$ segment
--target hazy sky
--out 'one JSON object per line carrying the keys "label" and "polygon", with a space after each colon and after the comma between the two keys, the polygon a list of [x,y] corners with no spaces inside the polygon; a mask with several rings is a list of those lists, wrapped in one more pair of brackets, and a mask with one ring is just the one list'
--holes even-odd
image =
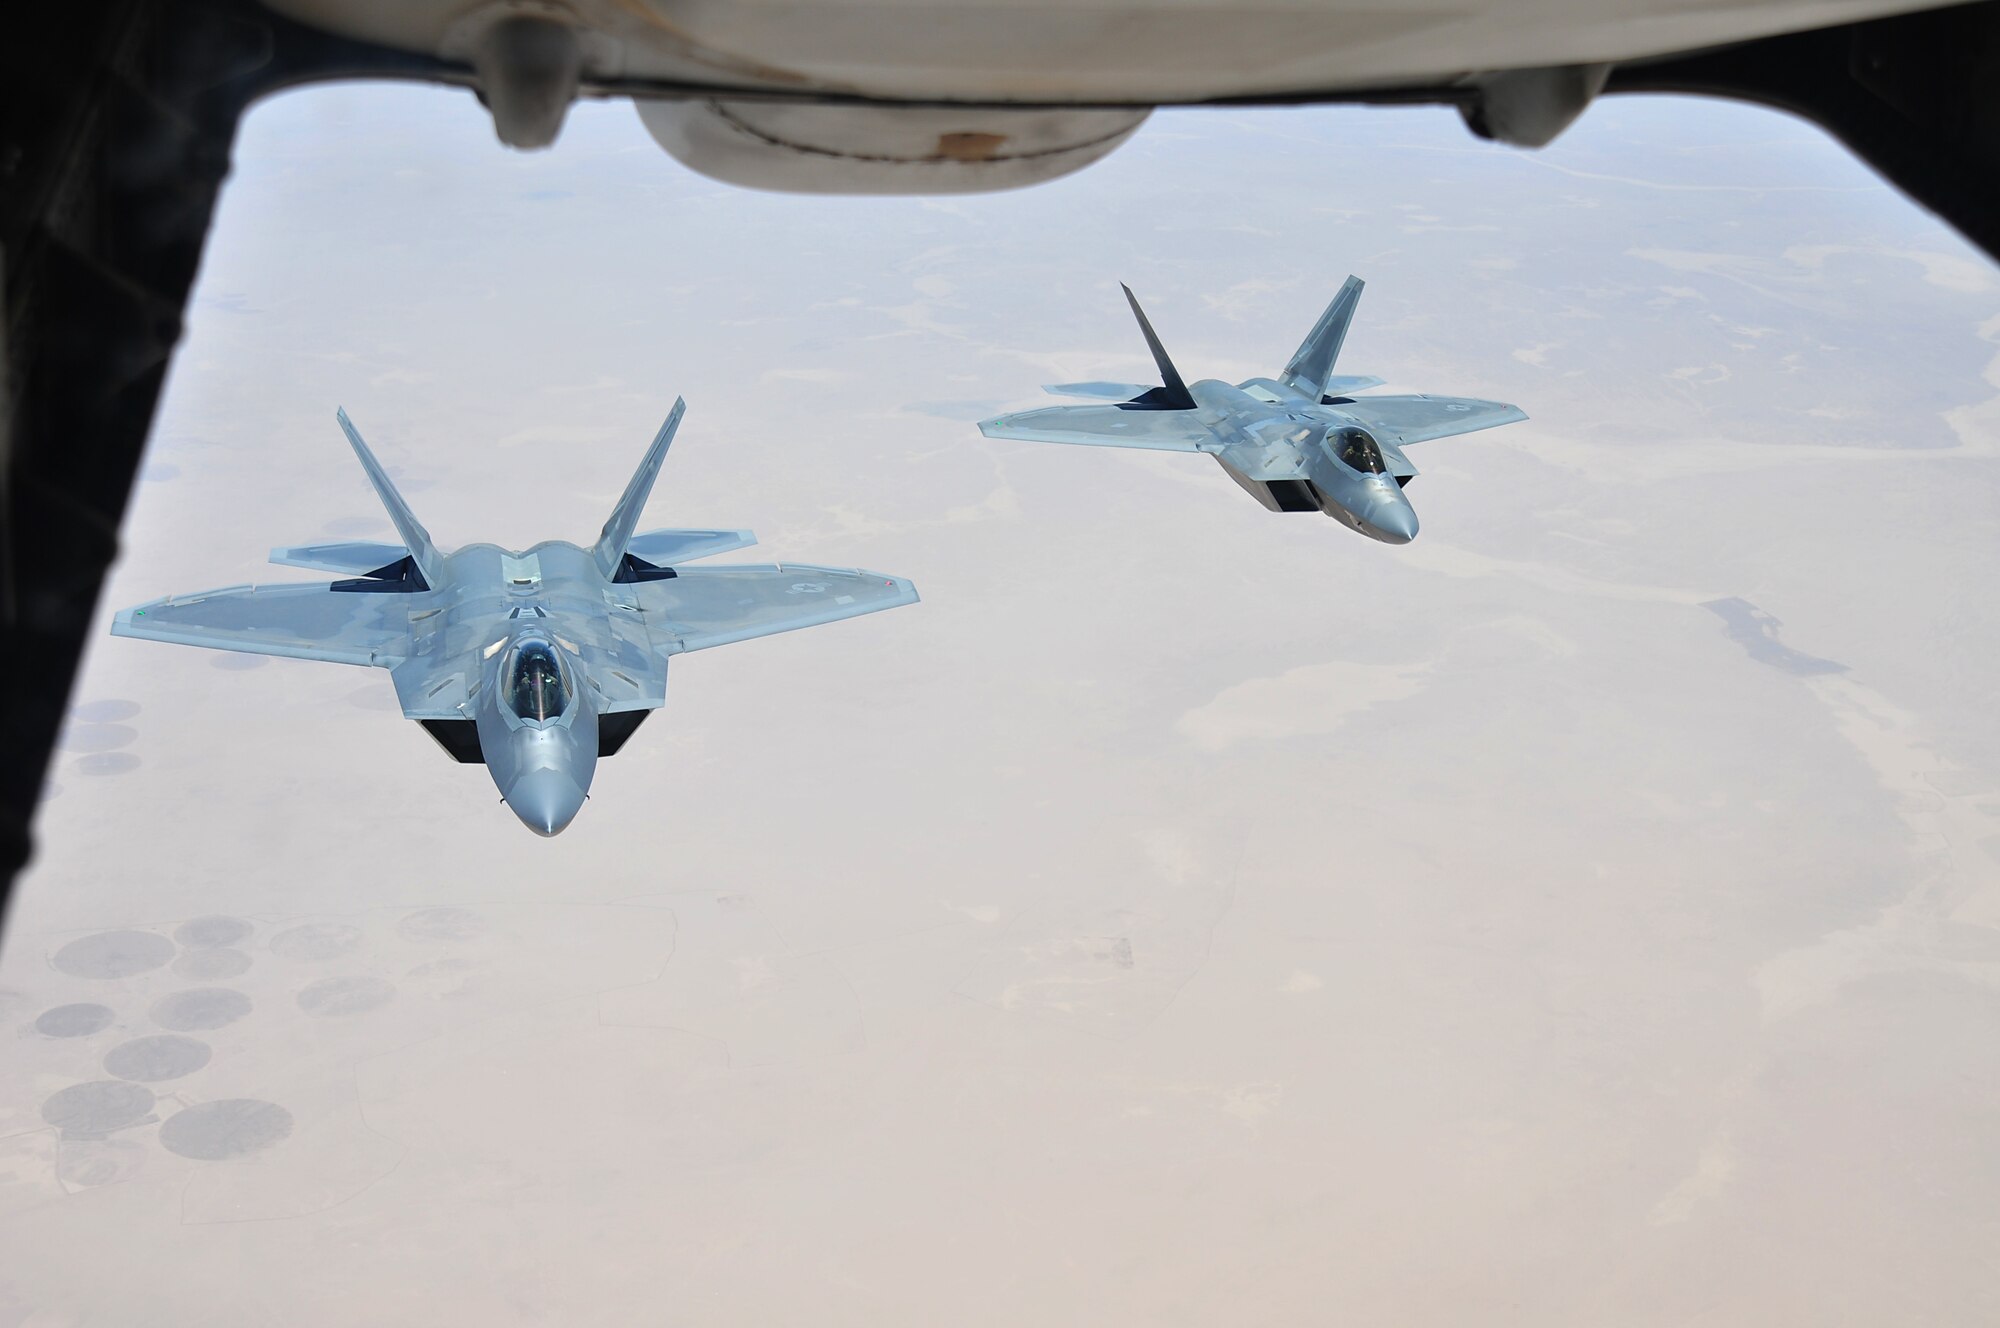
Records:
{"label": "hazy sky", "polygon": [[[247,121],[105,606],[299,572],[262,565],[271,546],[389,531],[331,418],[345,404],[442,544],[592,537],[676,393],[690,405],[647,523],[755,527],[758,557],[868,566],[914,578],[922,606],[676,660],[666,709],[605,765],[572,829],[544,842],[396,712],[387,674],[100,637],[89,658],[1,965],[0,1325],[358,1323],[1908,1325],[2000,1322],[2000,697],[2000,609],[1985,580],[2000,545],[2000,285],[1991,266],[1807,127],[1752,109],[1656,100],[1605,103],[1539,155],[1482,145],[1437,109],[1163,114],[1100,167],[1023,193],[950,200],[797,198],[728,190],[662,157],[626,105],[581,106],[554,152],[508,155],[465,93],[348,85],[283,96]],[[1418,541],[1377,546],[1318,516],[1266,514],[1205,459],[986,441],[971,422],[1037,400],[1039,383],[1152,373],[1115,283],[1132,282],[1185,373],[1234,379],[1277,369],[1349,271],[1369,280],[1341,370],[1522,405],[1531,422],[1414,449]]]}

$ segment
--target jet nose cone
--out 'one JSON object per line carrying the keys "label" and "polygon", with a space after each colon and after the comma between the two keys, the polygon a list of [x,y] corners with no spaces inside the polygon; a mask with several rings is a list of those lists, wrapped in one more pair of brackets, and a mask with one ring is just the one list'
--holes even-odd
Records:
{"label": "jet nose cone", "polygon": [[1383,542],[1397,545],[1408,544],[1418,533],[1418,521],[1413,509],[1405,502],[1385,505],[1377,510],[1370,523],[1376,537]]}
{"label": "jet nose cone", "polygon": [[572,821],[585,800],[585,791],[565,774],[557,770],[544,768],[528,772],[515,781],[506,798],[507,803],[524,824],[540,836],[551,837],[559,833]]}

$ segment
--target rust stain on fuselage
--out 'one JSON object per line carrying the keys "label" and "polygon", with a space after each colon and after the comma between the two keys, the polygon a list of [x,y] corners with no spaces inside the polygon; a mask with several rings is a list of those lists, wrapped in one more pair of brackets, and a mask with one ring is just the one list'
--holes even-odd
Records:
{"label": "rust stain on fuselage", "polygon": [[939,136],[936,155],[943,159],[965,162],[991,161],[1007,141],[1007,135],[973,131],[943,133]]}

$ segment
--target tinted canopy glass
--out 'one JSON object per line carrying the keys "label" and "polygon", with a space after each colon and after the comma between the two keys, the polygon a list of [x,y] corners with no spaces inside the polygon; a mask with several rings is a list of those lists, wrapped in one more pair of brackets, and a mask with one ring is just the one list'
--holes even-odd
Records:
{"label": "tinted canopy glass", "polygon": [[506,696],[510,708],[523,719],[541,721],[559,717],[567,707],[568,692],[563,672],[552,645],[541,641],[530,641],[521,645],[515,654],[508,674]]}
{"label": "tinted canopy glass", "polygon": [[1337,428],[1329,431],[1326,440],[1327,449],[1335,458],[1356,471],[1367,474],[1382,474],[1386,469],[1382,455],[1374,439],[1364,431],[1357,428]]}

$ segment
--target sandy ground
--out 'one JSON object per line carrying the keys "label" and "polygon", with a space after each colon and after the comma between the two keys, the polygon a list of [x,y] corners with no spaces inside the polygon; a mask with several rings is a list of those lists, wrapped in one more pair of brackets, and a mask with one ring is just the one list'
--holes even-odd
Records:
{"label": "sandy ground", "polygon": [[[691,657],[568,833],[542,842],[396,714],[386,675],[103,639],[88,664],[0,967],[0,1324],[236,1324],[1983,1324],[2000,1320],[2000,708],[1992,704],[1999,288],[1990,267],[1803,128],[1751,111],[1640,101],[1601,108],[1545,155],[1474,145],[1448,116],[1390,112],[1161,117],[1125,152],[1075,180],[993,200],[797,200],[728,192],[661,163],[623,108],[583,108],[555,154],[506,157],[468,102],[440,93],[348,88],[281,99],[250,122],[107,604],[295,573],[259,566],[269,546],[387,530],[330,419],[343,401],[443,543],[589,537],[677,392],[691,405],[648,523],[756,527],[763,557],[877,567],[916,579],[922,606]],[[985,442],[970,421],[1027,403],[1039,382],[1148,372],[1113,282],[1132,280],[1188,374],[1239,377],[1278,365],[1349,269],[1371,280],[1342,369],[1523,404],[1531,422],[1418,449],[1419,541],[1386,549],[1319,519],[1266,515],[1204,460]]]}

